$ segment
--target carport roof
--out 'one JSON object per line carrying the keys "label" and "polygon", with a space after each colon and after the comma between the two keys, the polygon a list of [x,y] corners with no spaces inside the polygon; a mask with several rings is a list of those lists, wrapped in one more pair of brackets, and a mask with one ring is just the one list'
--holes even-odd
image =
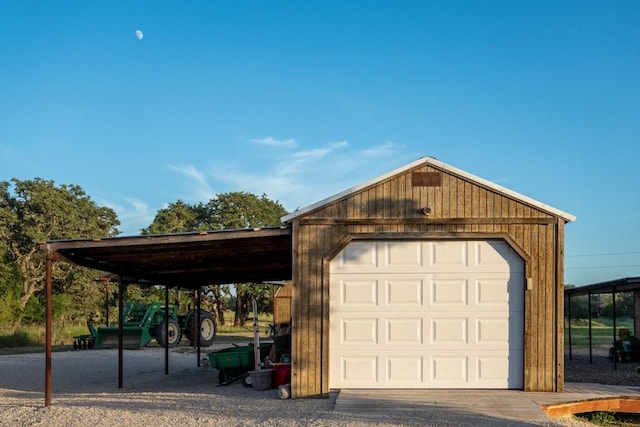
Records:
{"label": "carport roof", "polygon": [[570,296],[576,296],[592,294],[601,294],[627,292],[634,291],[640,289],[640,277],[629,277],[603,282],[601,282],[589,285],[565,289],[565,295]]}
{"label": "carport roof", "polygon": [[290,280],[292,276],[292,244],[290,227],[268,227],[270,228],[214,231],[161,235],[49,241],[41,244],[41,248],[54,260],[70,261],[75,264],[155,284],[194,289],[204,285],[217,284]]}

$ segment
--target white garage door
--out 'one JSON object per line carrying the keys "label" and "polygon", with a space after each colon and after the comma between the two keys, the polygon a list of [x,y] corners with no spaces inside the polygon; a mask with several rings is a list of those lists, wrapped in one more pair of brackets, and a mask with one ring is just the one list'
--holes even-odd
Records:
{"label": "white garage door", "polygon": [[480,241],[353,241],[331,262],[330,295],[330,388],[485,388],[518,389],[523,387],[524,263],[515,251],[502,240]]}

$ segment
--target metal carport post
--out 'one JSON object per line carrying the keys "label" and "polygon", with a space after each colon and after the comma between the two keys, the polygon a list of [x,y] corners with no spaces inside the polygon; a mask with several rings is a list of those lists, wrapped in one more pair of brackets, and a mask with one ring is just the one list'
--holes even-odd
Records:
{"label": "metal carport post", "polygon": [[51,405],[51,397],[52,393],[51,386],[51,372],[52,348],[51,346],[52,334],[51,330],[52,328],[52,261],[48,245],[47,244],[46,263],[46,315],[45,352],[45,407]]}

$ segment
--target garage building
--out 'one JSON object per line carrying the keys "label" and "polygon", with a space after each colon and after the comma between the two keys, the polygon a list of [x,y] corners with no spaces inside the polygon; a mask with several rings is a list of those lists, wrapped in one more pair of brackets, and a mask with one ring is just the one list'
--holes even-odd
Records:
{"label": "garage building", "polygon": [[326,395],[333,388],[477,388],[520,389],[527,391],[561,391],[563,387],[563,278],[564,226],[573,216],[436,160],[427,157],[283,217],[283,221],[292,226],[293,278],[292,315],[294,324],[292,382],[293,397]]}

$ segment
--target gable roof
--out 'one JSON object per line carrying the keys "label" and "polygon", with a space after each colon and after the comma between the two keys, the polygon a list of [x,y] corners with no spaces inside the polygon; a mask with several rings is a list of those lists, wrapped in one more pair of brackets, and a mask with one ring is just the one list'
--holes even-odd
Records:
{"label": "gable roof", "polygon": [[567,222],[576,220],[575,216],[538,201],[479,177],[440,161],[432,157],[423,157],[415,161],[371,180],[367,181],[291,213],[282,217],[281,221],[285,223],[334,202],[391,178],[406,172],[417,167],[428,165],[460,177],[474,182],[495,192],[522,202],[537,208],[550,214],[556,216],[563,218]]}

